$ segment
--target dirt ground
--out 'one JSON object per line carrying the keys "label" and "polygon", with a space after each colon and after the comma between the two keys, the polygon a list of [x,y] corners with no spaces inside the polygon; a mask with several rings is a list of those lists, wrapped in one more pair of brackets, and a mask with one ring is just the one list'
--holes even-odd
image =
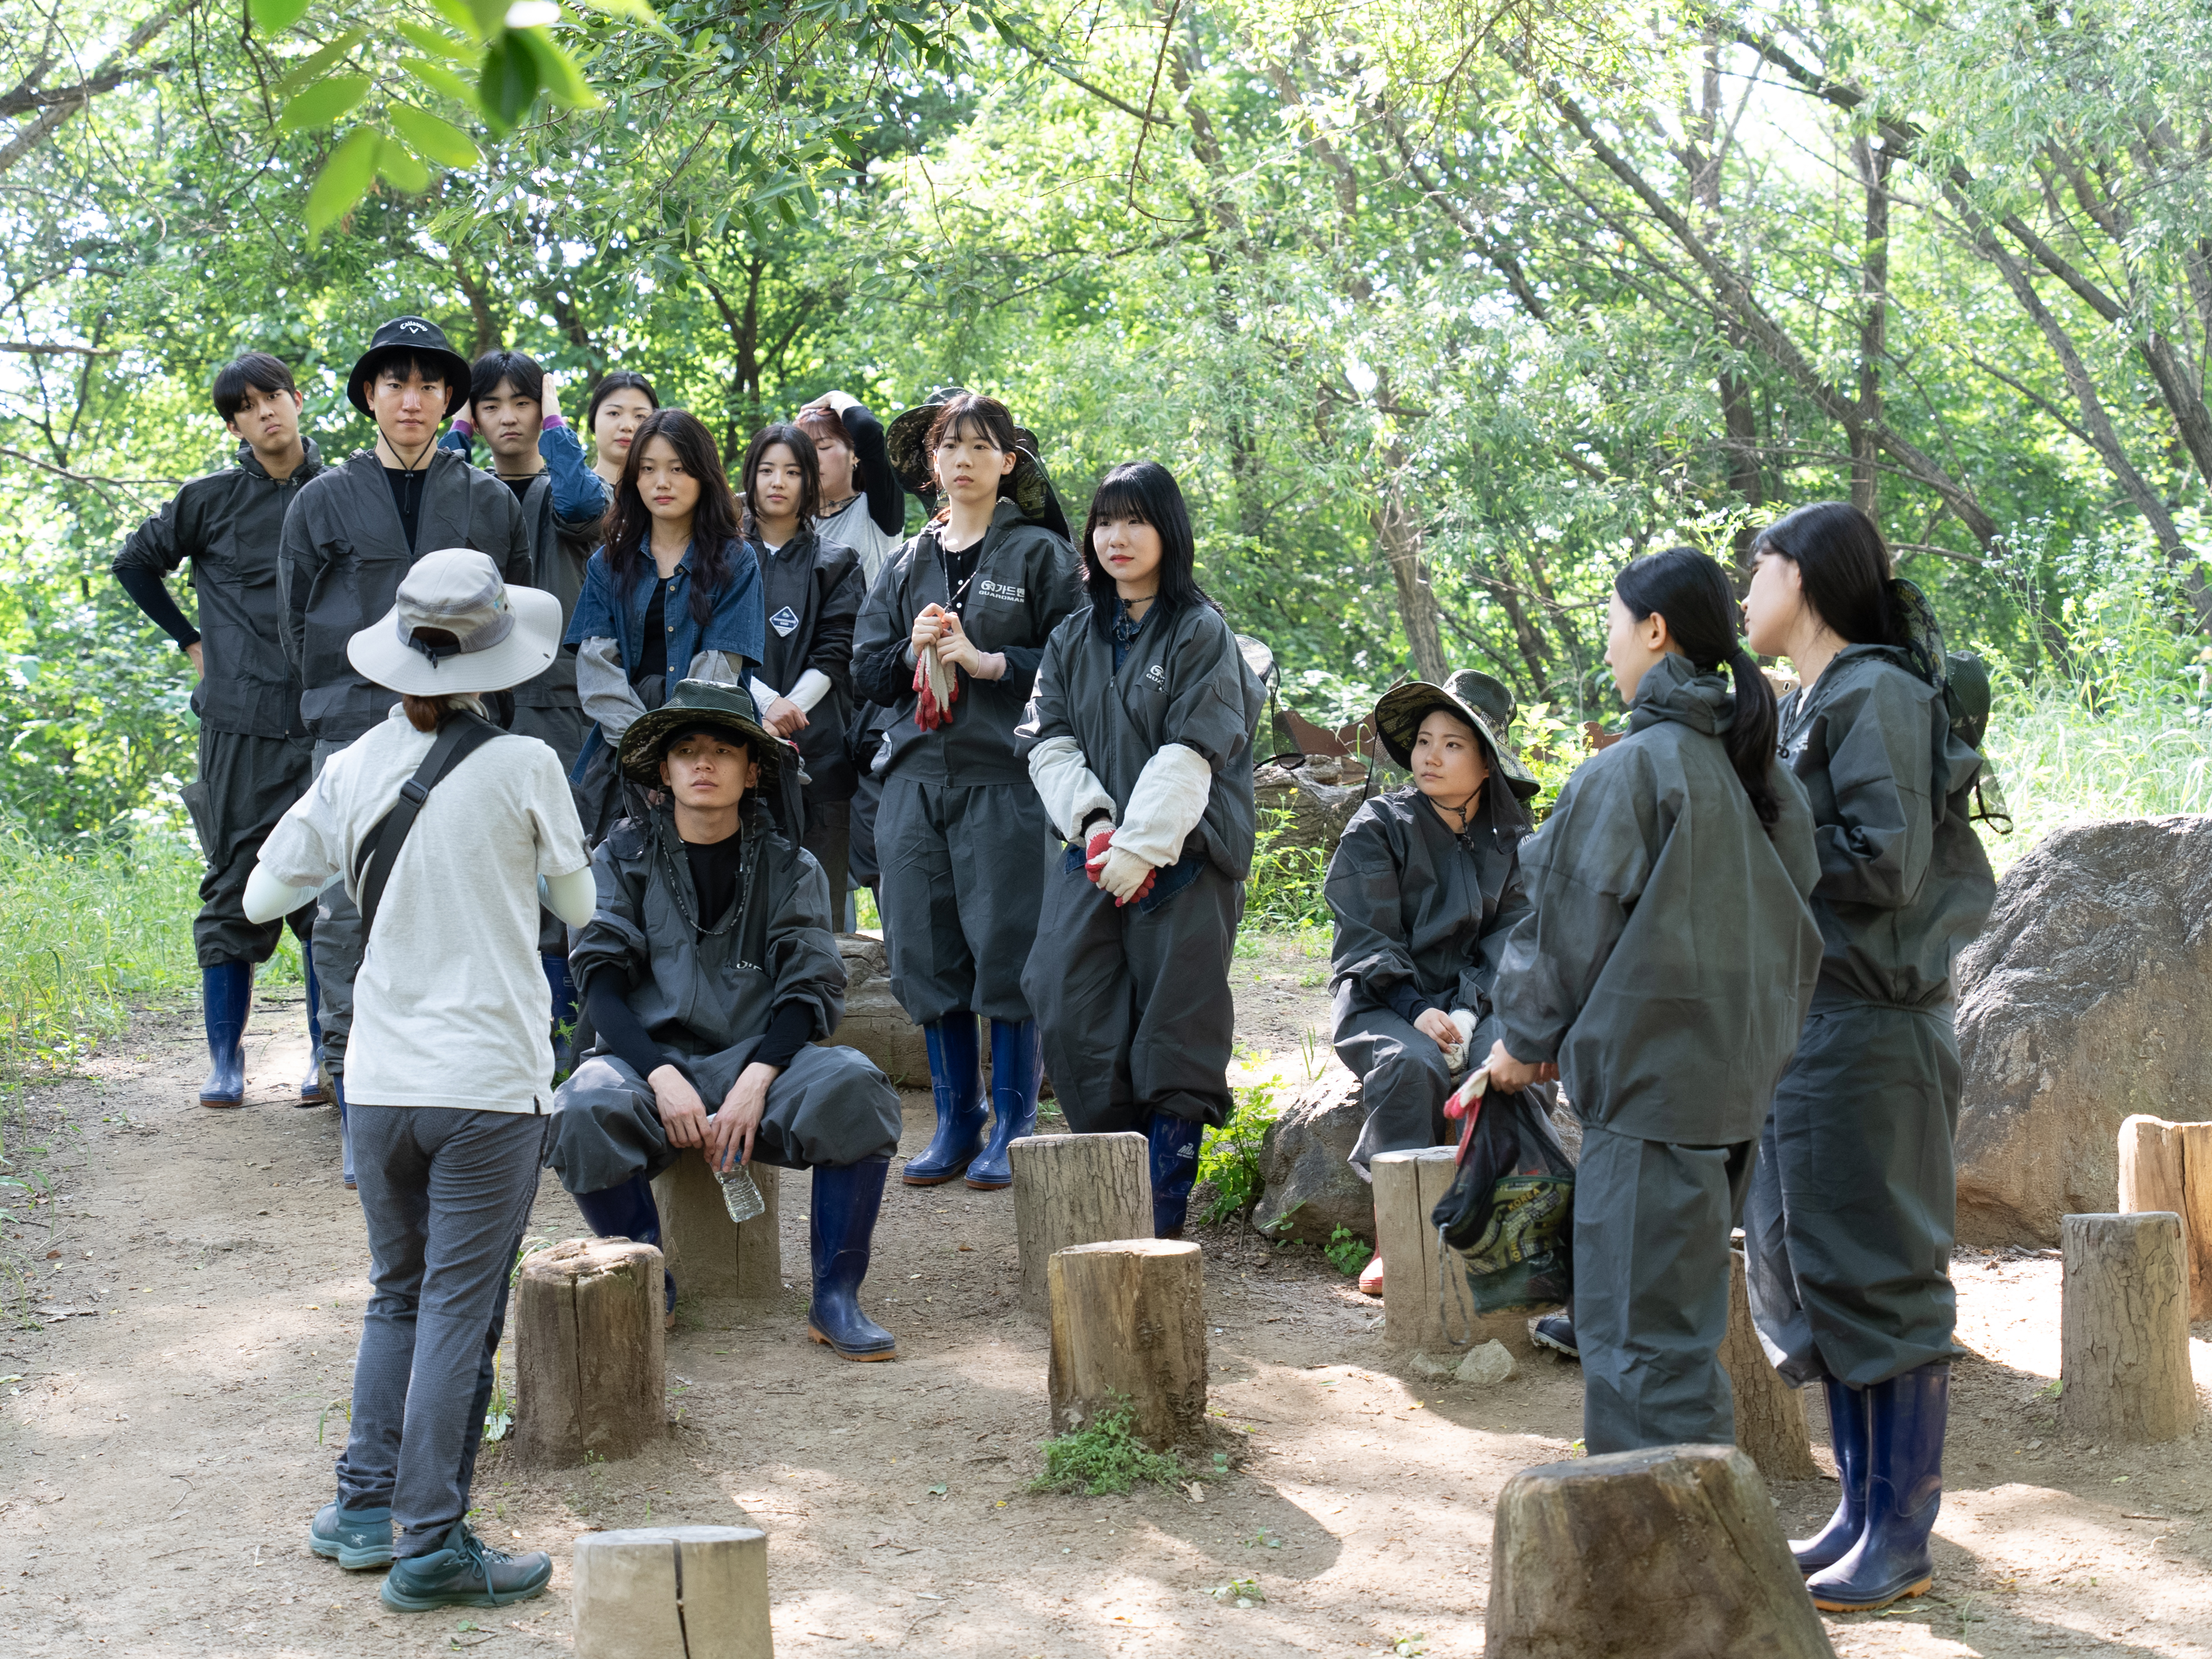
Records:
{"label": "dirt ground", "polygon": [[[806,1177],[786,1176],[782,1301],[690,1310],[669,1346],[671,1434],[652,1455],[553,1474],[524,1470],[495,1444],[479,1468],[477,1525],[495,1543],[552,1552],[552,1590],[513,1607],[404,1616],[380,1606],[378,1574],[346,1574],[307,1551],[306,1521],[329,1496],[365,1285],[362,1220],[338,1180],[336,1114],[289,1105],[305,1043],[298,1002],[261,1007],[251,1029],[247,1107],[210,1112],[192,1098],[204,1061],[191,1013],[146,1016],[72,1078],[30,1091],[31,1145],[46,1146],[58,1194],[0,1242],[33,1282],[10,1308],[90,1310],[29,1316],[0,1333],[0,1652],[167,1655],[526,1654],[568,1645],[570,1542],[588,1528],[747,1520],[768,1530],[775,1644],[784,1654],[942,1649],[991,1656],[1480,1652],[1492,1501],[1516,1469],[1565,1456],[1580,1431],[1578,1371],[1547,1357],[1489,1391],[1423,1380],[1381,1344],[1379,1311],[1310,1250],[1276,1252],[1227,1231],[1204,1237],[1214,1406],[1231,1467],[1194,1470],[1202,1496],[1152,1488],[1104,1499],[1030,1494],[1045,1429],[1043,1332],[1018,1311],[1011,1200],[953,1188],[891,1189],[866,1295],[902,1345],[896,1364],[850,1366],[804,1340]],[[1977,1357],[1958,1366],[1935,1592],[1887,1613],[1828,1620],[1841,1656],[2212,1656],[2212,1419],[2188,1442],[2143,1450],[2087,1445],[2055,1427],[2058,1264],[2051,1256],[1966,1254],[1959,1264],[1963,1340]],[[1326,1064],[1322,963],[1277,943],[1239,961],[1246,1076]],[[1834,1501],[1829,1480],[1775,1488],[1785,1526],[1808,1531]],[[548,1177],[530,1231],[548,1240],[581,1231],[574,1207]],[[926,1097],[908,1096],[905,1151],[919,1151],[931,1123]],[[2200,1386],[2212,1382],[2212,1328],[2192,1345]]]}

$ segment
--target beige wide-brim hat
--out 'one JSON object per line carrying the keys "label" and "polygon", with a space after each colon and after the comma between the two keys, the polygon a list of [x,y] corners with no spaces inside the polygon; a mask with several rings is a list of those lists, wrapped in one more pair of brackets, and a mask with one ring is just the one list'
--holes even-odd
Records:
{"label": "beige wide-brim hat", "polygon": [[[373,684],[404,694],[429,696],[499,691],[535,678],[551,664],[560,647],[562,627],[560,600],[551,592],[505,584],[489,556],[473,550],[455,547],[429,553],[416,562],[399,584],[393,608],[377,622],[350,636],[346,651],[349,663]],[[451,644],[420,639],[418,630],[441,631],[451,636]]]}

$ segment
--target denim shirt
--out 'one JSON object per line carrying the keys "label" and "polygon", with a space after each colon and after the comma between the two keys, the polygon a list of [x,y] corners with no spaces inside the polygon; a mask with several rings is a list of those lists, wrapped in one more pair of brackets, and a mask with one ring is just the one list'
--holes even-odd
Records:
{"label": "denim shirt", "polygon": [[720,651],[742,658],[750,668],[763,661],[765,628],[764,604],[758,567],[749,546],[733,541],[727,549],[731,578],[715,597],[713,611],[703,626],[693,617],[690,600],[694,550],[689,545],[665,586],[648,556],[627,595],[619,595],[605,547],[592,553],[564,644],[574,647],[593,637],[616,640],[623,665],[633,672],[641,659],[645,619],[656,586],[663,586],[668,672],[672,682],[683,677],[694,657],[702,651]]}

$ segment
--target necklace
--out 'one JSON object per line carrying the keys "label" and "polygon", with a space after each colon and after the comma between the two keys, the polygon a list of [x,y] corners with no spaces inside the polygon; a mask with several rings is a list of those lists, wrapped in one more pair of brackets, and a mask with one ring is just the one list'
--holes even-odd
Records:
{"label": "necklace", "polygon": [[[712,927],[702,926],[695,908],[696,894],[689,881],[688,854],[684,860],[685,868],[680,874],[671,834],[664,832],[659,818],[654,819],[654,840],[662,860],[663,874],[680,917],[702,938],[720,937],[735,927],[744,913],[745,896],[744,866],[741,848],[736,893],[727,915]],[[741,824],[739,836],[744,833]]]}

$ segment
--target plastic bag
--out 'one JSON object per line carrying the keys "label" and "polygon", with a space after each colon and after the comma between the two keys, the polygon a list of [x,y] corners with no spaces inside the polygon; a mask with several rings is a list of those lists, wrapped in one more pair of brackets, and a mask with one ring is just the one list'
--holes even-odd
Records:
{"label": "plastic bag", "polygon": [[1488,1091],[1486,1073],[1479,1072],[1454,1095],[1446,1113],[1465,1118],[1453,1183],[1431,1214],[1442,1243],[1459,1251],[1465,1261],[1468,1292],[1480,1312],[1563,1304],[1571,1300],[1574,1170],[1540,1097],[1529,1089],[1508,1093]]}

